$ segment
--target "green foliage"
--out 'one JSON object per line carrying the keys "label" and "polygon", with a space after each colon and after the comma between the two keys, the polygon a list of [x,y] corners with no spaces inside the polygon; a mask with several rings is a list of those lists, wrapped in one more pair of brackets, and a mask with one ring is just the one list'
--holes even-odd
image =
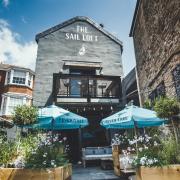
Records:
{"label": "green foliage", "polygon": [[179,164],[180,162],[180,144],[177,144],[174,138],[170,136],[169,138],[165,140],[161,140],[162,146],[162,148],[160,152],[159,151],[159,155],[163,160],[165,165],[166,163],[166,165],[173,164]]}
{"label": "green foliage", "polygon": [[178,100],[166,97],[162,97],[162,98],[156,100],[155,102],[154,109],[157,113],[157,116],[161,118],[167,118],[169,119],[176,115],[178,115],[178,114],[180,111],[180,102],[179,104]]}
{"label": "green foliage", "polygon": [[38,143],[38,139],[36,134],[32,135],[34,134],[28,134],[27,137],[20,138],[18,143],[19,147],[18,145],[19,149],[18,150],[20,155],[21,155],[26,158],[28,158],[31,154],[32,151],[37,147]]}
{"label": "green foliage", "polygon": [[45,136],[47,137],[41,136],[43,137],[40,137],[37,147],[33,149],[29,155],[29,156],[26,157],[26,162],[25,166],[28,168],[45,168],[61,166],[67,163],[68,163],[68,161],[66,157],[66,154],[64,150],[65,149],[64,146],[63,141],[58,141],[58,138],[56,137],[53,138],[53,143],[52,141],[52,137],[50,136]]}
{"label": "green foliage", "polygon": [[57,137],[54,137],[52,143],[52,137],[48,135],[49,136],[43,135],[36,135],[38,134],[32,135],[30,134],[26,137],[21,137],[16,141],[13,142],[7,141],[6,137],[2,136],[0,138],[0,167],[8,167],[25,168],[23,167],[32,168],[45,168],[61,166],[67,163],[68,163],[68,161],[66,157],[64,142],[61,138],[60,142]]}
{"label": "green foliage", "polygon": [[22,105],[23,106],[19,106],[15,107],[13,115],[13,120],[16,125],[21,125],[19,126],[31,124],[36,122],[37,120],[38,113],[38,109],[37,108],[32,106]]}
{"label": "green foliage", "polygon": [[13,158],[17,156],[17,146],[15,142],[13,142],[7,141],[6,137],[5,136],[1,136],[0,139],[0,166],[7,167],[8,167],[8,165],[12,160]]}
{"label": "green foliage", "polygon": [[147,109],[152,109],[153,105],[151,101],[148,99],[144,102],[143,107]]}

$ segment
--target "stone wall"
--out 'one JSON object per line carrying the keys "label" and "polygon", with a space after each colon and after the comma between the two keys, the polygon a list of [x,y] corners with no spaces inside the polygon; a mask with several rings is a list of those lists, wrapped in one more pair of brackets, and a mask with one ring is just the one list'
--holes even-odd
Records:
{"label": "stone wall", "polygon": [[151,1],[147,0],[141,0],[139,6],[137,13],[137,17],[135,23],[134,29],[133,36],[137,66],[137,70],[139,79],[140,93],[143,101],[148,97],[151,92],[155,89],[160,82],[164,81],[166,93],[167,96],[176,96],[176,93],[173,79],[172,74],[173,69],[180,63],[180,23],[179,19],[180,15],[180,0],[155,0]]}

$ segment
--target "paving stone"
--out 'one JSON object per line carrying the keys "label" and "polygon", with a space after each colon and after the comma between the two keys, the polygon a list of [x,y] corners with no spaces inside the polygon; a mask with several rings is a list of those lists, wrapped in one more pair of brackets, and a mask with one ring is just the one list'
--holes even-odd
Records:
{"label": "paving stone", "polygon": [[[90,167],[84,168],[81,166],[73,166],[73,171],[72,180],[128,180],[128,178],[126,177],[119,177],[115,175],[114,176],[114,171],[112,170],[103,170],[99,167]],[[131,180],[135,180],[133,179],[135,178],[131,179]]]}

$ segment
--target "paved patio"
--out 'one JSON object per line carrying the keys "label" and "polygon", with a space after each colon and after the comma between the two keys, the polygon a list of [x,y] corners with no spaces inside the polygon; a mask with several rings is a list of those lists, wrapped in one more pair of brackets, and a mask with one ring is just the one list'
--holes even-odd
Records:
{"label": "paved patio", "polygon": [[82,166],[74,165],[73,167],[73,171],[72,180],[136,180],[135,179],[134,177],[129,177],[130,178],[128,179],[128,177],[120,177],[115,176],[113,170],[102,170],[99,166],[95,167],[91,167],[83,168]]}

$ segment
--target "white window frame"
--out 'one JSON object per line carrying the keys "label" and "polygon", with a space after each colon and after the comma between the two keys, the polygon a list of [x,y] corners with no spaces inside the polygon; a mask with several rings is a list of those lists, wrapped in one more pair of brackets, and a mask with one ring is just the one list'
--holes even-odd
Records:
{"label": "white window frame", "polygon": [[[7,84],[11,84],[21,86],[26,86],[32,89],[33,85],[33,74],[29,73],[31,72],[15,69],[16,70],[12,69],[11,70],[6,72],[6,77],[5,82],[6,86]],[[13,83],[14,73],[14,71],[20,71],[25,73],[25,84]],[[10,79],[8,83],[8,80],[8,73],[10,73]],[[29,79],[30,81],[30,86],[29,83]]]}
{"label": "white window frame", "polygon": [[[22,103],[23,101],[22,105],[26,104],[27,105],[31,105],[31,103],[30,103],[32,99],[33,98],[24,94],[17,93],[13,94],[15,93],[5,93],[7,94],[3,94],[2,97],[1,109],[0,110],[1,110],[0,113],[2,115],[9,116],[13,115],[12,114],[9,109],[9,104],[11,101],[10,97],[11,98],[17,98],[22,99]],[[5,105],[5,110],[3,112],[3,108]],[[7,98],[7,99],[5,102],[4,99]],[[7,104],[4,105],[4,103],[5,103]]]}

